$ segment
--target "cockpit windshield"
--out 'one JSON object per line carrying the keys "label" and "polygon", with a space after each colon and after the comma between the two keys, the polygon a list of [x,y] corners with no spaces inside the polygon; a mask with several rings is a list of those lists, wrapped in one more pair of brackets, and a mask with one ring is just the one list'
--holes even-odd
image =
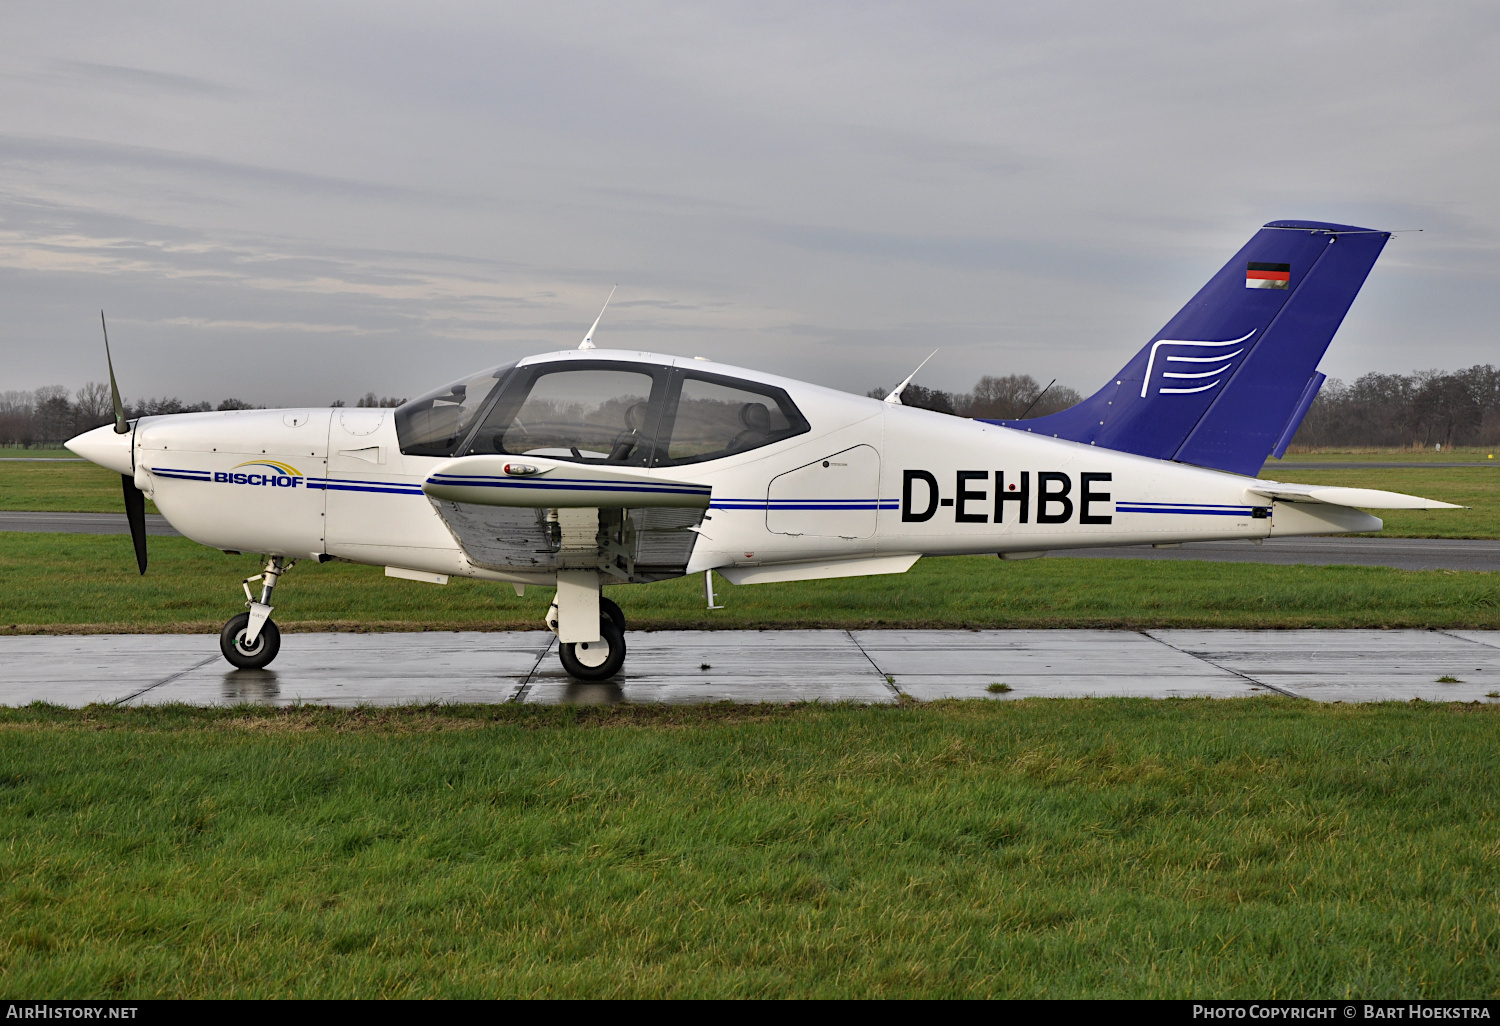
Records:
{"label": "cockpit windshield", "polygon": [[443,387],[404,404],[395,411],[395,419],[401,451],[407,455],[444,457],[453,455],[498,386],[509,376],[515,365],[507,364],[480,372]]}

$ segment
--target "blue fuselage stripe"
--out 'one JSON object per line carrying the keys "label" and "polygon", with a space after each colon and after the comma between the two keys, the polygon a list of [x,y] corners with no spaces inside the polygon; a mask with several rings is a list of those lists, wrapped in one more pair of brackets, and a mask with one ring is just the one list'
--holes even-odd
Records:
{"label": "blue fuselage stripe", "polygon": [[887,509],[899,509],[899,502],[895,500],[863,499],[853,500],[827,499],[785,500],[742,499],[724,499],[711,502],[710,508],[717,509],[761,510],[848,510],[853,511]]}
{"label": "blue fuselage stripe", "polygon": [[1115,506],[1115,513],[1137,513],[1226,516],[1250,516],[1254,510],[1250,507],[1171,505],[1148,505],[1117,502]]}
{"label": "blue fuselage stripe", "polygon": [[356,485],[331,482],[308,482],[307,487],[314,490],[323,490],[406,495],[421,496],[421,490],[395,486],[384,487],[367,485]]}

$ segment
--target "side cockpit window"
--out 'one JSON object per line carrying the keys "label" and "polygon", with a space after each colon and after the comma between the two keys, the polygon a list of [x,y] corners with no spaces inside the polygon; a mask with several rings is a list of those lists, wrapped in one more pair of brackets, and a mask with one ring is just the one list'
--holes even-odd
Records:
{"label": "side cockpit window", "polygon": [[394,413],[400,449],[406,455],[446,457],[453,455],[494,393],[514,369],[514,363],[487,370],[445,386],[402,405]]}
{"label": "side cockpit window", "polygon": [[744,453],[807,431],[809,426],[783,389],[755,382],[660,366],[600,360],[564,362],[494,368],[429,393],[397,408],[395,419],[403,454],[438,457],[489,454],[545,457],[577,462],[643,467],[698,463]]}
{"label": "side cockpit window", "polygon": [[627,365],[599,365],[526,368],[502,394],[466,449],[469,454],[533,455],[565,460],[645,467],[656,430],[660,394],[664,391],[665,369]]}
{"label": "side cockpit window", "polygon": [[661,465],[694,463],[721,458],[755,449],[807,431],[809,426],[783,390],[758,383],[690,373],[681,378],[673,400],[669,400],[669,422],[665,427],[666,439],[656,462]]}

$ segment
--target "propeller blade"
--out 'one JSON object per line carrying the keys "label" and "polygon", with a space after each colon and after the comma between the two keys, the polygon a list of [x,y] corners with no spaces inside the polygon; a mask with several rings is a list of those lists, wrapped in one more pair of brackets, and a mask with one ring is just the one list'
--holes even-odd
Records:
{"label": "propeller blade", "polygon": [[122,475],[124,503],[140,574],[144,576],[147,566],[146,531],[145,518],[145,495],[135,486],[132,476]]}
{"label": "propeller blade", "polygon": [[[113,370],[109,349],[104,312],[101,308],[101,326],[103,330],[112,399],[115,418],[115,434],[126,434],[129,430],[122,401]],[[144,553],[144,541],[138,541],[137,548],[139,552]],[[144,574],[144,554],[140,558]],[[127,497],[127,509],[130,502]]]}
{"label": "propeller blade", "polygon": [[[125,510],[140,574],[144,575],[147,568],[147,559],[145,517],[145,496],[135,485],[132,475],[121,474]],[[109,348],[105,313],[101,308],[101,320],[115,421],[114,430],[116,434],[127,434],[130,429],[114,373]]]}

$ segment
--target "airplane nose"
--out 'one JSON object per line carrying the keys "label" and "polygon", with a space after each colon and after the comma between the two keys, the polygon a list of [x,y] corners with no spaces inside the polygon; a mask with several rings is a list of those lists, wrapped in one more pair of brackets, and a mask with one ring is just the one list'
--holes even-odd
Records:
{"label": "airplane nose", "polygon": [[133,432],[119,434],[115,432],[113,425],[106,425],[78,435],[64,443],[66,448],[87,460],[123,475],[133,474],[133,466],[131,449]]}

